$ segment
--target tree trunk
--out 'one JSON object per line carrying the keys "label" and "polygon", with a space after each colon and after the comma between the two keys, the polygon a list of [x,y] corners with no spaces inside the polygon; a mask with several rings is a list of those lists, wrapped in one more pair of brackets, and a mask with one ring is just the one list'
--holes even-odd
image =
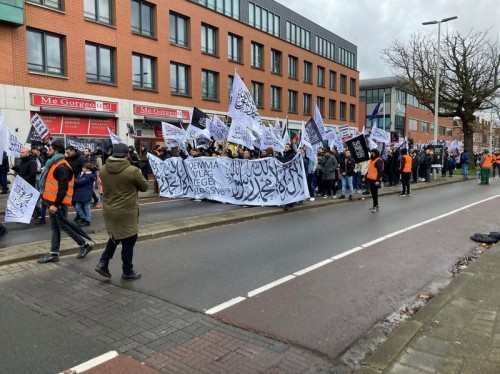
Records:
{"label": "tree trunk", "polygon": [[463,124],[462,130],[464,135],[464,147],[468,152],[472,154],[474,150],[473,147],[473,138],[474,130],[473,123],[464,121]]}

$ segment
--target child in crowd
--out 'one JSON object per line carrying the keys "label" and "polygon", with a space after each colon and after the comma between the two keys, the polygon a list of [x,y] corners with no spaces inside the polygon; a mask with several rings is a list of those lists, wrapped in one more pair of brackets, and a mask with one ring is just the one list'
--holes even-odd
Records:
{"label": "child in crowd", "polygon": [[87,163],[83,166],[81,175],[75,177],[74,190],[74,194],[75,208],[80,219],[77,220],[77,224],[82,227],[90,226],[91,214],[90,204],[92,200],[93,185],[95,181],[95,174],[91,171],[95,168],[89,163]]}

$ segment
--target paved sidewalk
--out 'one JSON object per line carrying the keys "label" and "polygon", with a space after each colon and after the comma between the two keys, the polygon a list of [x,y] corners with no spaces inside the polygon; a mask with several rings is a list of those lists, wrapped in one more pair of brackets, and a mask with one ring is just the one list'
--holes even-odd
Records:
{"label": "paved sidewalk", "polygon": [[366,359],[358,373],[369,374],[381,373],[408,374],[426,373],[495,374],[500,373],[500,245],[496,244],[467,268],[462,271],[449,285],[432,299],[410,319],[402,323],[374,353],[373,355]]}
{"label": "paved sidewalk", "polygon": [[[306,201],[302,204],[296,205],[287,212],[281,207],[251,207],[228,212],[209,214],[198,217],[194,220],[190,217],[171,220],[140,226],[138,241],[175,235],[183,233],[231,224],[282,214],[286,214],[297,210],[314,209],[321,207],[350,202],[348,200],[326,199],[318,196],[314,202]],[[35,242],[0,249],[0,265],[15,263],[21,261],[34,260],[50,250],[50,235],[47,235],[47,240]],[[421,182],[411,185],[412,191],[430,188],[434,186],[464,181],[461,176],[455,175],[451,177],[439,177],[429,183]],[[60,256],[78,253],[79,248],[73,240],[63,235],[61,242]],[[92,234],[96,249],[103,249],[108,239],[107,233]],[[379,196],[391,194],[398,194],[401,190],[400,186],[382,187],[379,192]],[[152,180],[149,191],[145,193],[139,193],[140,198],[159,197],[154,191]],[[371,199],[371,195],[354,194],[354,200]],[[0,207],[6,207],[7,195],[0,195]]]}

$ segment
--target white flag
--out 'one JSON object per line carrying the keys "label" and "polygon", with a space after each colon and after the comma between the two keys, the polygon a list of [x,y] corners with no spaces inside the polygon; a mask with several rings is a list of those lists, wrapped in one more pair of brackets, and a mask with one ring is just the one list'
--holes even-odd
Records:
{"label": "white flag", "polygon": [[252,134],[248,128],[243,125],[233,122],[230,127],[227,140],[230,142],[244,146],[249,149],[253,150],[254,148],[253,143],[256,139]]}
{"label": "white flag", "polygon": [[4,114],[0,112],[0,165],[2,164],[3,160],[3,153],[5,149],[5,133],[4,118]]}
{"label": "white flag", "polygon": [[343,142],[340,134],[335,134],[335,136],[332,141],[331,139],[329,142],[329,146],[332,150],[335,146],[337,148],[338,152],[342,152],[344,151]]}
{"label": "white flag", "polygon": [[32,216],[40,194],[38,190],[33,187],[18,175],[14,180],[7,202],[5,214],[5,222],[16,222],[29,224],[31,220]]}
{"label": "white flag", "polygon": [[252,96],[238,74],[236,72],[233,80],[231,100],[228,113],[232,118],[232,123],[236,122],[247,127],[252,128],[255,123],[260,124],[261,120]]}
{"label": "white flag", "polygon": [[41,139],[43,143],[47,142],[51,139],[51,135],[50,131],[42,119],[38,114],[34,114],[32,118],[31,119],[31,124],[33,127],[35,131]]}
{"label": "white flag", "polygon": [[391,140],[390,132],[388,132],[382,129],[380,129],[376,126],[373,126],[371,132],[371,136],[369,137],[375,141],[379,141],[382,142],[386,144],[390,144]]}
{"label": "white flag", "polygon": [[314,117],[313,117],[316,124],[319,130],[321,135],[324,137],[324,136],[326,132],[322,118],[321,113],[318,106],[317,101],[316,103]]}
{"label": "white flag", "polygon": [[263,126],[263,130],[262,137],[260,141],[260,149],[264,150],[270,147],[275,151],[280,152],[280,153],[284,151],[284,146],[281,142],[281,139],[276,137],[274,133],[267,127]]}
{"label": "white flag", "polygon": [[181,128],[166,122],[162,122],[162,130],[163,138],[166,140],[183,140],[186,134],[185,130]]}
{"label": "white flag", "polygon": [[207,127],[210,133],[210,135],[215,141],[220,142],[227,139],[229,131],[229,129],[226,124],[223,123],[218,115],[214,115],[213,120],[214,121],[207,121]]}
{"label": "white flag", "polygon": [[109,127],[108,126],[108,131],[112,144],[126,143],[122,140],[122,138],[113,133]]}
{"label": "white flag", "polygon": [[20,157],[20,152],[24,146],[24,143],[20,141],[18,137],[8,128],[8,142],[6,152],[8,156],[15,157]]}

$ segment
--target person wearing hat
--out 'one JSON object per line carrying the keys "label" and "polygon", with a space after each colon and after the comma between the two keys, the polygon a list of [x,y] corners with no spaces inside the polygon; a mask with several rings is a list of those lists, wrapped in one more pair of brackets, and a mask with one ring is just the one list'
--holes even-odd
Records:
{"label": "person wearing hat", "polygon": [[87,256],[88,253],[94,249],[93,245],[85,240],[82,236],[73,230],[68,224],[67,218],[68,214],[68,207],[72,201],[74,182],[73,170],[68,162],[64,157],[65,150],[64,143],[60,141],[55,141],[49,146],[48,155],[48,159],[42,172],[39,185],[43,186],[42,203],[48,206],[51,228],[51,247],[50,252],[37,260],[38,263],[58,262],[60,249],[61,235],[62,230],[75,241],[80,247],[80,251],[76,258],[81,259]]}
{"label": "person wearing hat", "polygon": [[142,274],[133,269],[133,250],[138,237],[138,222],[139,218],[138,199],[138,191],[146,192],[149,186],[148,182],[143,176],[140,169],[131,165],[129,158],[129,148],[125,143],[114,144],[112,155],[107,160],[100,173],[104,195],[103,216],[106,230],[109,238],[95,271],[104,277],[111,278],[111,274],[108,267],[117,247],[121,242],[122,248],[121,252],[122,264],[122,279],[127,281],[139,279]]}
{"label": "person wearing hat", "polygon": [[486,148],[483,152],[483,156],[481,162],[481,184],[489,185],[489,182],[492,163],[492,157],[487,149]]}
{"label": "person wearing hat", "polygon": [[373,205],[370,210],[373,214],[379,211],[378,195],[378,191],[381,185],[384,165],[383,161],[380,157],[380,151],[376,148],[370,149],[370,161],[368,165],[368,169],[366,174],[364,180],[368,182],[370,186],[370,190],[372,197],[373,201]]}

